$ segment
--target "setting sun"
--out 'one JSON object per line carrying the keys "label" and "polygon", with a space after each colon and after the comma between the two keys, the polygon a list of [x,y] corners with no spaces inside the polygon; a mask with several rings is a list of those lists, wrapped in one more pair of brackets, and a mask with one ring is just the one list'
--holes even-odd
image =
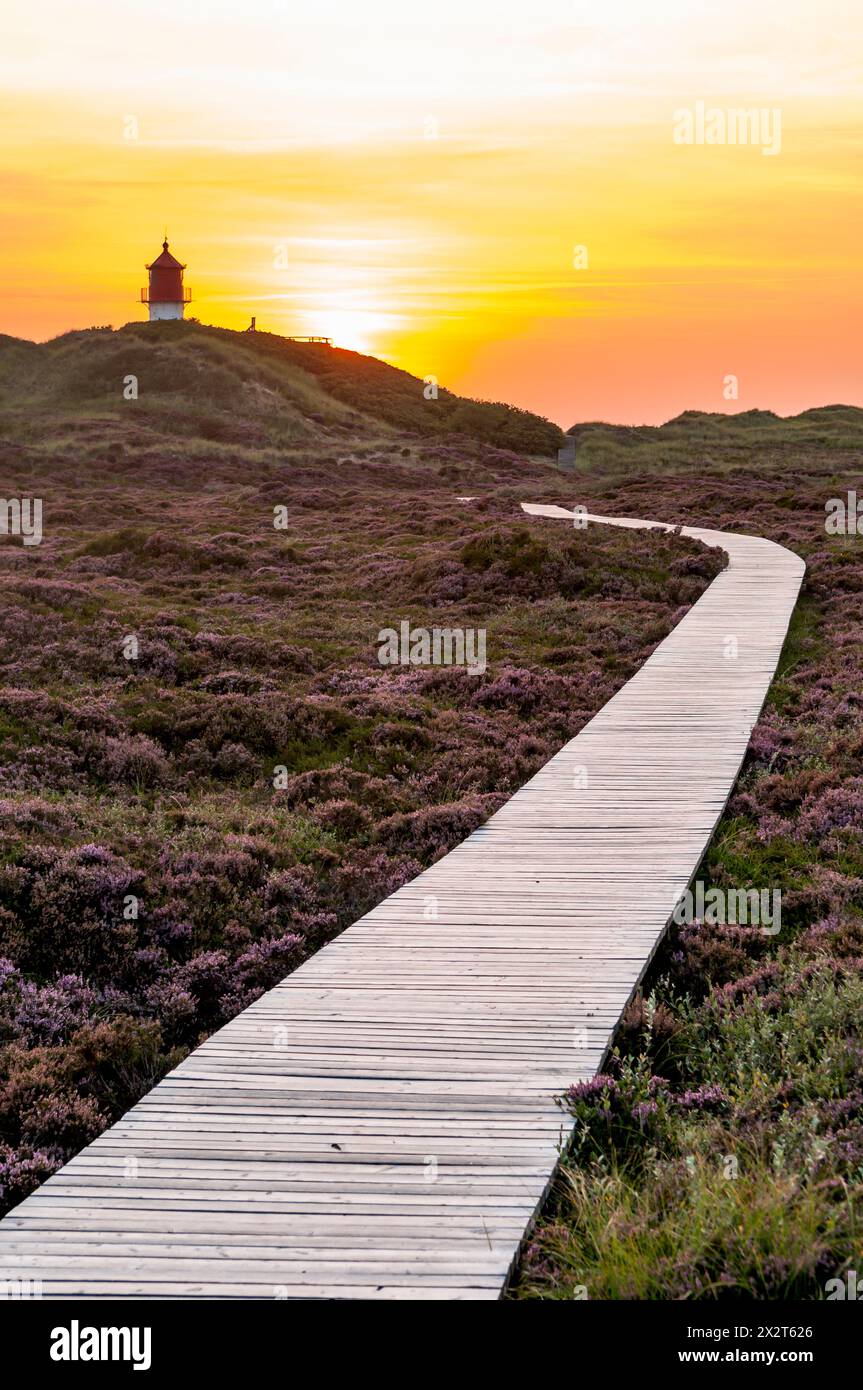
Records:
{"label": "setting sun", "polygon": [[334,345],[362,353],[386,357],[381,347],[385,334],[392,331],[393,316],[364,309],[329,308],[325,306],[318,309],[302,311],[301,316],[305,331],[312,335],[320,335],[332,338]]}

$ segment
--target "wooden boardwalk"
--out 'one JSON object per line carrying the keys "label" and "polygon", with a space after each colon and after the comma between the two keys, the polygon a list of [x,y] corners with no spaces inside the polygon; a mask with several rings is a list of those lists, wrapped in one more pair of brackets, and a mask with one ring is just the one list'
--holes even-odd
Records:
{"label": "wooden boardwalk", "polygon": [[[0,1279],[41,1279],[45,1297],[494,1299],[500,1296],[523,1235],[546,1192],[566,1130],[554,1096],[599,1069],[613,1030],[661,938],[676,898],[694,875],[731,789],[776,665],[805,566],[797,556],[766,540],[685,527],[684,533],[725,548],[731,562],[640,670],[562,750],[483,826],[447,856],[387,899],[196,1050],[133,1109],[0,1222]],[[568,518],[559,507],[525,507],[534,514]]]}

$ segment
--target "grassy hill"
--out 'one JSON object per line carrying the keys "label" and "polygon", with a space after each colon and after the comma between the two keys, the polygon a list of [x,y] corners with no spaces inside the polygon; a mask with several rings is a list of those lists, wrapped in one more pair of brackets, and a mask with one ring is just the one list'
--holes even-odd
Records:
{"label": "grassy hill", "polygon": [[[373,357],[324,345],[294,342],[274,334],[238,332],[188,322],[132,323],[120,329],[96,328],[68,333],[42,345],[0,336],[0,436],[34,439],[47,423],[100,419],[135,425],[180,439],[194,437],[221,443],[289,447],[325,437],[340,439],[361,435],[364,440],[407,431],[422,439],[464,438],[527,454],[551,456],[563,441],[562,431],[551,422],[509,405],[469,400],[439,387],[437,400],[425,400],[423,381]],[[137,379],[137,399],[124,398],[129,376]]]}
{"label": "grassy hill", "polygon": [[807,410],[796,416],[781,417],[767,410],[751,410],[730,415],[689,410],[660,426],[618,426],[597,421],[573,425],[566,434],[576,441],[576,471],[580,473],[624,474],[689,472],[707,467],[720,471],[742,467],[751,468],[755,460],[760,471],[771,471],[825,452],[843,452],[863,449],[863,409],[854,406],[835,405]]}

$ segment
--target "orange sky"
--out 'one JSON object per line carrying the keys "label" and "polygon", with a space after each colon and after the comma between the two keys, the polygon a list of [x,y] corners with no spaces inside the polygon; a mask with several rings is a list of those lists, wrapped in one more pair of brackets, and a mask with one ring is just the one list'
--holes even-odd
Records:
{"label": "orange sky", "polygon": [[[863,404],[861,155],[863,19],[857,0],[791,0],[771,8],[742,0],[604,0],[600,2],[445,0],[411,8],[401,0],[176,0],[7,0],[0,68],[0,165],[5,205],[0,241],[0,331],[39,339],[76,327],[145,317],[137,296],[166,224],[202,321],[283,332],[324,333],[465,393],[515,402],[559,420],[661,421],[687,408],[736,410],[759,406],[787,413],[835,400]],[[781,114],[760,122],[749,144],[675,143],[674,130],[700,101],[708,112],[744,108]]]}

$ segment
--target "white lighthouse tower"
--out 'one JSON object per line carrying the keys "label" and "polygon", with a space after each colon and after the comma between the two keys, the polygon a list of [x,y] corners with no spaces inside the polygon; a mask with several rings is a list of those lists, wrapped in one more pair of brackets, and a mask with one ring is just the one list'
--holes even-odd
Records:
{"label": "white lighthouse tower", "polygon": [[166,237],[161,253],[153,263],[145,267],[149,273],[149,286],[141,291],[141,302],[149,305],[149,320],[183,319],[185,306],[191,301],[191,290],[183,286],[183,272],[186,267],[170,253]]}

